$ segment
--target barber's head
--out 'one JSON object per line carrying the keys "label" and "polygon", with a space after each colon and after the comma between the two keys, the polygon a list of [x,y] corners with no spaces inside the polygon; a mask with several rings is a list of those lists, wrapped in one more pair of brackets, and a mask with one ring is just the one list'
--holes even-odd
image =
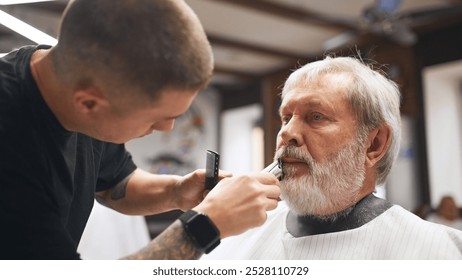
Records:
{"label": "barber's head", "polygon": [[280,111],[282,125],[278,135],[276,157],[284,162],[284,179],[281,183],[282,195],[292,210],[302,215],[325,216],[340,213],[374,190],[375,186],[384,182],[398,153],[400,137],[400,96],[397,86],[383,75],[355,58],[345,57],[327,58],[308,64],[293,72],[287,80],[282,91],[282,100]]}
{"label": "barber's head", "polygon": [[[168,114],[163,113],[146,116],[144,123],[122,123],[121,119],[111,121],[119,133],[126,132],[125,136],[116,138],[114,131],[84,131],[92,136],[104,140],[120,142],[148,133],[153,130],[169,130],[173,125],[172,118],[185,111],[196,94],[207,85],[212,75],[213,67],[213,58],[211,48],[201,24],[192,9],[182,0],[75,0],[70,2],[64,13],[60,28],[58,43],[51,51],[54,66],[59,79],[72,89],[72,93],[86,91],[105,98],[110,104],[113,115],[109,118],[124,116],[132,110],[157,106],[168,106],[173,102],[180,107]],[[109,130],[111,123],[100,123],[98,127],[104,127]],[[136,131],[127,132],[129,127],[137,127]],[[107,117],[95,118],[95,123]],[[169,123],[155,124],[166,119]],[[140,118],[140,116],[131,116],[131,119]],[[122,129],[120,125],[126,125],[127,129]],[[169,94],[172,100],[165,100]],[[94,101],[85,104],[94,105]]]}

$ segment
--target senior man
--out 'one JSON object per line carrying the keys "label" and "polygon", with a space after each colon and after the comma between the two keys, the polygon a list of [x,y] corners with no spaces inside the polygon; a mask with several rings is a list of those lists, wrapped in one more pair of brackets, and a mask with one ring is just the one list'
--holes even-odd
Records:
{"label": "senior man", "polygon": [[262,227],[251,230],[239,236],[228,238],[211,254],[203,259],[462,259],[462,232],[448,227],[425,221],[399,206],[390,203],[373,195],[376,185],[384,183],[398,154],[400,138],[400,95],[396,84],[358,59],[347,57],[327,57],[322,60],[305,65],[291,74],[282,91],[282,103],[280,109],[282,125],[278,135],[275,159],[283,161],[284,178],[281,182],[282,201],[276,210],[271,211],[266,222]]}

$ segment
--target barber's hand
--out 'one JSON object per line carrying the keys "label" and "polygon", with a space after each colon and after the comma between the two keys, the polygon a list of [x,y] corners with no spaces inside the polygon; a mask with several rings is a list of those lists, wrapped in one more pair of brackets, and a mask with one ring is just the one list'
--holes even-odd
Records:
{"label": "barber's hand", "polygon": [[[206,174],[204,169],[198,169],[193,172],[188,174],[184,176],[179,180],[175,186],[174,191],[173,197],[178,208],[184,211],[188,210],[198,205],[203,199],[208,190],[205,190],[205,180]],[[219,173],[219,180],[231,176],[232,174],[226,171],[220,170]]]}
{"label": "barber's hand", "polygon": [[221,180],[217,185],[194,210],[208,215],[218,228],[221,234],[221,238],[239,234],[251,228],[262,225],[266,220],[267,216],[266,211],[276,209],[280,194],[279,182],[274,175],[266,173],[256,173],[251,175],[232,177]]}

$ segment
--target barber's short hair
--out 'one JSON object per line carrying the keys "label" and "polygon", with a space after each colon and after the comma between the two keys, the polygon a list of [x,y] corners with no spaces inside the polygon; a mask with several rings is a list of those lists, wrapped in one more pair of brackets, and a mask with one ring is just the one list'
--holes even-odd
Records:
{"label": "barber's short hair", "polygon": [[330,74],[334,73],[345,74],[347,81],[347,94],[352,109],[355,114],[359,124],[358,129],[358,135],[363,138],[367,133],[381,125],[386,124],[390,127],[392,132],[390,145],[384,156],[378,163],[376,184],[380,184],[384,183],[399,152],[401,133],[400,102],[400,93],[397,84],[389,79],[379,70],[375,70],[370,66],[358,59],[350,57],[333,57],[327,56],[325,59],[307,64],[292,73],[285,83],[282,93],[282,98],[284,98],[285,93],[296,87],[302,87],[306,85],[326,74]]}
{"label": "barber's short hair", "polygon": [[197,90],[204,88],[211,78],[213,69],[213,60],[211,48],[202,26],[197,17],[187,4],[182,0],[75,0],[70,2],[64,13],[62,18],[57,46],[52,51],[53,61],[58,75],[75,86],[84,86],[92,83],[97,77],[115,88],[135,89],[144,93],[154,101],[164,89]]}

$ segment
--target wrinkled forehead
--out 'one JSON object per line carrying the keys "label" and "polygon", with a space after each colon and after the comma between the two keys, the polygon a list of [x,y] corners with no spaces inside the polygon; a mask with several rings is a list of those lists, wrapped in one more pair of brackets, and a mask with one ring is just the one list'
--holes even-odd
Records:
{"label": "wrinkled forehead", "polygon": [[281,107],[296,95],[298,98],[310,96],[314,94],[322,98],[327,96],[331,97],[335,96],[339,99],[347,99],[349,91],[353,82],[351,76],[343,72],[327,73],[315,76],[309,75],[293,77],[289,78],[284,87],[281,94]]}

